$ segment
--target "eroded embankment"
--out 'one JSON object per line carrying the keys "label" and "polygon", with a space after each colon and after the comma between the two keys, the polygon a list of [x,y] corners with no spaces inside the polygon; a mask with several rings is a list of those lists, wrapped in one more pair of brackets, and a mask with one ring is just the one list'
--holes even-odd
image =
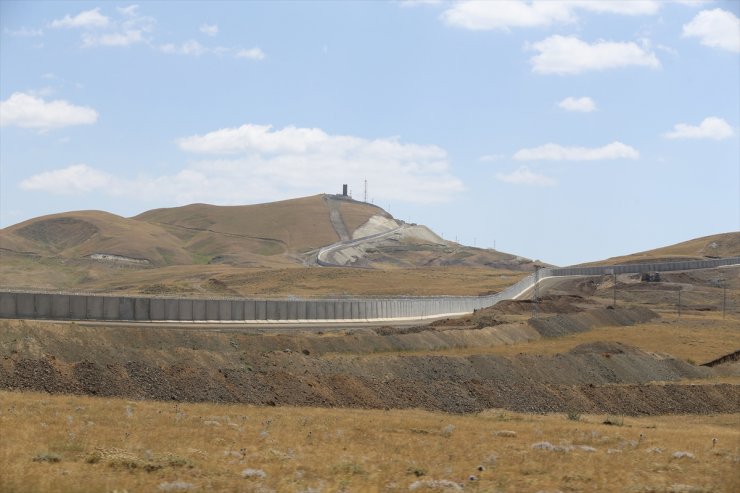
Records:
{"label": "eroded embankment", "polygon": [[[616,343],[598,343],[579,346],[565,353],[551,356],[524,354],[511,357],[489,354],[455,356],[398,353],[404,349],[419,349],[417,345],[467,343],[472,335],[504,329],[510,338],[540,337],[538,332],[526,324],[506,324],[480,329],[432,330],[385,336],[368,331],[354,334],[271,336],[172,329],[83,327],[72,324],[47,324],[4,320],[0,332],[0,388],[165,400],[231,402],[276,405],[400,408],[414,407],[453,412],[473,412],[488,408],[504,408],[527,412],[579,412],[644,414],[738,412],[740,408],[740,385],[680,385],[672,381],[710,377],[714,370]],[[607,310],[627,323],[633,319],[618,311]],[[603,321],[603,315],[592,316]]]}

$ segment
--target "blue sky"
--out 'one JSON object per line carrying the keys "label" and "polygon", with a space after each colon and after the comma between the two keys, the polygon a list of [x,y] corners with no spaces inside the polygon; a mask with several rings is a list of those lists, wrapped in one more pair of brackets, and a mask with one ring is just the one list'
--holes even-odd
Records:
{"label": "blue sky", "polygon": [[200,202],[228,205],[258,203],[325,192],[336,193],[348,182],[355,198],[363,199],[363,180],[368,180],[368,198],[401,219],[428,225],[446,238],[564,265],[628,253],[716,233],[740,230],[740,1],[703,1],[293,2],[5,2],[0,2],[0,223],[4,227],[42,214],[97,208],[128,217],[153,208]]}

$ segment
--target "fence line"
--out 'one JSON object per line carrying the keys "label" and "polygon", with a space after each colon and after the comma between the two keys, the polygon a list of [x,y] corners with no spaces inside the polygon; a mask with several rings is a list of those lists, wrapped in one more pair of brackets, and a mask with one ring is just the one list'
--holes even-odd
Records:
{"label": "fence line", "polygon": [[[503,300],[514,299],[535,285],[534,273],[496,294],[483,296],[456,296],[304,299],[296,298],[280,299],[200,298],[202,299],[49,292],[13,291],[7,290],[0,292],[0,318],[113,321],[242,322],[258,321],[377,320],[420,319],[463,314],[494,305]],[[544,268],[538,271],[538,281],[551,277],[572,276],[591,276],[611,274],[678,271],[740,265],[740,257],[695,261],[667,262],[589,267]]]}

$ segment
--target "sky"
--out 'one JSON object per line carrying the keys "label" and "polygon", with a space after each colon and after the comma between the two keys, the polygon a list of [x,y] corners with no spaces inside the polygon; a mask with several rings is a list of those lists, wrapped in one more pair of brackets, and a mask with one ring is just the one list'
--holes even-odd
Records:
{"label": "sky", "polygon": [[105,210],[128,218],[150,209],[197,203],[228,205],[261,203],[321,193],[339,193],[346,182],[355,199],[363,200],[365,179],[368,199],[402,220],[427,225],[446,239],[512,253],[562,266],[636,252],[712,234],[740,230],[740,1],[589,1],[157,2],[0,1],[0,226],[5,227],[37,216],[73,210]]}

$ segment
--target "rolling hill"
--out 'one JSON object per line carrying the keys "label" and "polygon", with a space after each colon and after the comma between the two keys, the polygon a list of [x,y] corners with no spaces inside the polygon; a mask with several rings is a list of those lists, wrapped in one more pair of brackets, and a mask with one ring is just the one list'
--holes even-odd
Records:
{"label": "rolling hill", "polygon": [[724,258],[740,256],[740,232],[730,232],[698,238],[667,246],[623,256],[614,257],[597,262],[593,262],[583,265],[604,265],[625,264],[645,262],[695,260],[702,260],[712,258]]}
{"label": "rolling hill", "polygon": [[[383,271],[425,268],[452,268],[470,271],[471,285],[481,292],[497,288],[497,283],[489,284],[491,269],[502,270],[506,276],[532,269],[531,260],[498,251],[468,247],[444,240],[425,227],[397,220],[379,207],[340,196],[322,194],[313,196],[257,205],[225,206],[198,204],[152,210],[127,218],[101,211],[77,211],[39,217],[0,230],[0,285],[7,288],[64,289],[158,293],[208,293],[225,295],[276,294],[268,284],[256,286],[248,278],[266,278],[256,271],[303,268],[306,272],[299,276],[305,285],[304,295],[337,294],[381,294],[393,292],[413,292],[418,274],[411,274],[392,287],[387,285]],[[383,238],[353,250],[335,264],[378,271],[360,292],[335,286],[334,291],[311,293],[311,286],[327,276],[317,265],[317,255],[322,247],[382,233]],[[441,277],[435,277],[441,285],[430,289],[437,292],[446,288]]]}

